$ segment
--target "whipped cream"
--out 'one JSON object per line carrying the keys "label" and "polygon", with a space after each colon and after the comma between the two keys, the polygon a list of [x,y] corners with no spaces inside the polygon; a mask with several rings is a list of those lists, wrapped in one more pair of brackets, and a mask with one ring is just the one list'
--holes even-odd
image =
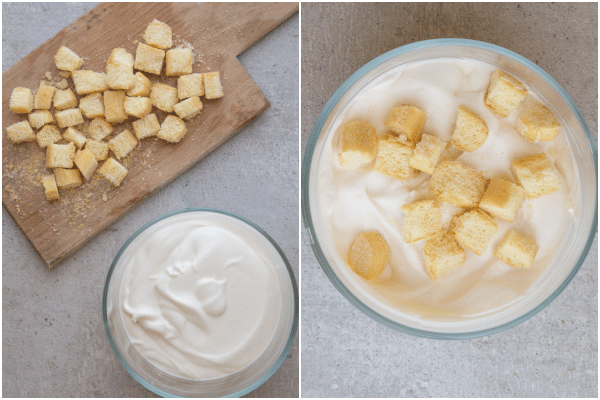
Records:
{"label": "whipped cream", "polygon": [[[564,132],[551,142],[529,143],[516,132],[516,122],[524,104],[505,118],[500,117],[484,105],[484,96],[491,74],[497,68],[480,60],[439,58],[431,60],[408,63],[388,70],[362,88],[334,118],[325,137],[317,168],[316,200],[321,227],[325,234],[325,240],[320,239],[321,245],[332,246],[337,259],[335,271],[359,297],[367,298],[389,311],[406,313],[415,317],[435,320],[449,317],[470,318],[510,303],[534,288],[536,281],[550,263],[577,211],[577,180],[570,149]],[[388,131],[384,124],[391,108],[398,104],[409,104],[423,109],[428,117],[423,131],[449,143],[453,131],[459,105],[467,106],[487,123],[489,135],[485,143],[472,153],[462,152],[450,147],[441,157],[456,160],[479,171],[487,178],[504,178],[515,182],[509,169],[512,160],[544,152],[554,164],[561,176],[562,190],[534,199],[525,200],[512,224],[495,218],[499,230],[483,255],[479,256],[467,249],[466,263],[449,275],[433,282],[425,271],[423,256],[424,240],[413,244],[405,243],[401,233],[403,215],[399,207],[417,200],[435,198],[428,189],[430,175],[421,172],[416,178],[400,181],[373,171],[371,165],[355,170],[347,170],[340,167],[338,152],[338,138],[343,126],[355,119],[365,119],[375,127],[379,136]],[[390,264],[378,278],[367,281],[354,274],[345,262],[352,241],[359,232],[377,230],[389,243],[391,254]],[[514,269],[493,256],[493,252],[508,229],[515,229],[534,238],[540,247],[531,269]],[[442,202],[443,229],[448,229],[451,217],[465,210]],[[530,89],[527,101],[536,100],[548,104]]]}
{"label": "whipped cream", "polygon": [[247,233],[229,224],[207,218],[195,217],[188,212],[169,218],[171,222],[148,235],[141,235],[136,239],[141,239],[123,274],[119,293],[121,317],[126,332],[132,344],[148,361],[164,371],[180,377],[196,380],[216,379],[239,371],[257,359],[270,343],[278,325],[281,306],[281,297],[278,279],[274,264],[260,244]]}

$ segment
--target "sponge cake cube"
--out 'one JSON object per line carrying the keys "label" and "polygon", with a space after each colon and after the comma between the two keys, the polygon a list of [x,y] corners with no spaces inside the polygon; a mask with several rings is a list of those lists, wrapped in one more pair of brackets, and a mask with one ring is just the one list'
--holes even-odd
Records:
{"label": "sponge cake cube", "polygon": [[87,140],[85,145],[85,149],[90,151],[95,157],[99,161],[106,160],[110,149],[108,143],[104,142],[97,141],[92,139]]}
{"label": "sponge cake cube", "polygon": [[168,115],[161,126],[159,131],[157,132],[157,136],[162,139],[172,143],[178,143],[185,135],[187,131],[186,123],[178,117],[172,115]]}
{"label": "sponge cake cube", "polygon": [[428,174],[432,174],[438,162],[443,151],[446,147],[446,143],[434,136],[426,134],[423,134],[419,143],[417,143],[409,163],[411,167],[424,172]]}
{"label": "sponge cake cube", "polygon": [[55,92],[53,99],[53,104],[55,109],[58,110],[72,109],[78,106],[77,98],[70,88],[63,90],[59,90]]}
{"label": "sponge cake cube", "polygon": [[98,171],[102,176],[110,182],[116,187],[120,186],[121,183],[127,174],[127,169],[113,158],[109,158],[109,159],[105,161],[101,168]]}
{"label": "sponge cake cube", "polygon": [[113,132],[113,128],[111,124],[108,123],[105,119],[101,118],[94,118],[90,124],[88,129],[88,133],[91,138],[96,141],[101,141]]}
{"label": "sponge cake cube", "polygon": [[6,127],[7,137],[12,143],[17,144],[23,142],[31,142],[36,140],[36,136],[31,126],[28,121],[22,121]]}
{"label": "sponge cake cube", "polygon": [[149,97],[152,84],[150,80],[146,76],[140,72],[135,73],[135,78],[133,87],[126,92],[127,96],[134,97]]}
{"label": "sponge cake cube", "polygon": [[453,235],[446,231],[442,231],[435,236],[428,239],[425,243],[423,248],[426,271],[430,277],[434,280],[444,277],[457,269],[466,261],[466,254],[464,250],[460,245]]}
{"label": "sponge cake cube", "polygon": [[190,97],[199,96],[197,97],[204,96],[205,92],[203,74],[199,73],[190,74],[181,76],[177,79],[178,98],[182,100]]}
{"label": "sponge cake cube", "polygon": [[57,89],[52,86],[40,86],[37,91],[34,98],[34,109],[50,110],[52,104],[52,100]]}
{"label": "sponge cake cube", "polygon": [[539,247],[535,240],[514,230],[509,230],[494,252],[494,256],[514,268],[523,268],[527,269],[531,267],[539,249]]}
{"label": "sponge cake cube", "polygon": [[202,103],[199,97],[194,96],[178,103],[174,105],[174,111],[180,118],[188,120],[200,114],[203,107]]}
{"label": "sponge cake cube", "polygon": [[365,279],[369,280],[378,277],[383,271],[389,262],[390,256],[390,250],[387,242],[377,231],[369,231],[358,234],[354,239],[351,245],[348,256],[348,263],[353,271]]}
{"label": "sponge cake cube", "polygon": [[77,151],[74,161],[75,164],[81,173],[84,177],[86,181],[90,180],[98,165],[98,163],[93,153],[85,149]]}
{"label": "sponge cake cube", "polygon": [[95,93],[81,98],[80,102],[79,107],[84,117],[91,119],[100,117],[104,117],[104,101],[102,93]]}
{"label": "sponge cake cube", "polygon": [[433,236],[442,230],[442,214],[440,208],[434,200],[422,200],[401,206],[401,211],[405,214],[403,220],[402,234],[406,243],[413,243]]}
{"label": "sponge cake cube", "polygon": [[62,139],[60,132],[54,125],[46,125],[37,133],[36,139],[40,148],[44,149],[51,144],[58,142]]}
{"label": "sponge cake cube", "polygon": [[28,119],[30,124],[33,128],[39,129],[45,125],[53,123],[54,119],[51,113],[47,110],[38,110],[32,112],[28,115]]}
{"label": "sponge cake cube", "polygon": [[42,184],[45,191],[46,200],[50,201],[58,199],[59,197],[58,189],[56,183],[55,177],[52,173],[48,175],[45,175],[42,179]]}
{"label": "sponge cake cube", "polygon": [[527,95],[528,91],[520,81],[508,74],[498,69],[493,72],[491,76],[490,83],[485,95],[485,104],[497,114],[504,117],[508,116],[510,112],[514,110],[524,100]]}
{"label": "sponge cake cube", "polygon": [[461,244],[480,256],[486,251],[490,242],[498,230],[498,226],[489,216],[479,209],[475,208],[462,214],[454,216],[451,221],[449,230]]}
{"label": "sponge cake cube", "polygon": [[12,92],[10,98],[9,107],[12,112],[16,114],[22,114],[29,113],[33,110],[34,104],[34,98],[31,89],[22,87],[16,87]]}
{"label": "sponge cake cube", "polygon": [[135,62],[134,65],[135,69],[157,75],[160,75],[162,68],[165,56],[165,51],[160,49],[155,48],[147,45],[143,43],[139,43],[136,52]]}
{"label": "sponge cake cube", "polygon": [[109,89],[107,82],[105,73],[99,73],[91,71],[85,70],[78,71],[73,71],[72,76],[75,86],[76,91],[78,95],[85,95],[105,91]]}
{"label": "sponge cake cube", "polygon": [[152,113],[136,121],[132,122],[133,129],[138,140],[141,140],[148,137],[156,136],[160,129],[160,125],[156,116],[156,114]]}
{"label": "sponge cake cube", "polygon": [[477,207],[485,192],[488,180],[477,171],[457,161],[447,161],[439,164],[435,169],[430,179],[429,188],[440,200],[458,207],[469,208]]}
{"label": "sponge cake cube", "polygon": [[166,76],[178,76],[191,74],[192,72],[193,55],[191,49],[177,48],[179,49],[171,49],[166,52]]}
{"label": "sponge cake cube", "polygon": [[479,208],[487,212],[493,216],[512,223],[522,203],[526,197],[525,191],[522,187],[504,179],[496,178],[492,178],[488,186],[484,195],[479,204]]}
{"label": "sponge cake cube", "polygon": [[153,105],[163,111],[170,113],[174,111],[174,105],[179,101],[177,89],[168,85],[163,84],[159,83],[152,84],[150,95],[150,99]]}
{"label": "sponge cake cube", "polygon": [[426,121],[426,115],[424,111],[416,107],[408,105],[400,105],[392,108],[388,117],[384,124],[403,140],[410,143],[415,144],[419,142],[422,131]]}
{"label": "sponge cake cube", "polygon": [[71,109],[60,111],[55,113],[56,120],[60,128],[64,128],[72,126],[79,125],[84,123],[83,116],[78,108]]}
{"label": "sponge cake cube", "polygon": [[105,118],[107,122],[113,124],[117,123],[121,123],[128,118],[124,108],[124,104],[126,96],[125,92],[121,90],[117,91],[104,91],[104,110]]}
{"label": "sponge cake cube", "polygon": [[72,168],[75,154],[75,146],[72,142],[66,145],[62,144],[58,144],[52,143],[47,146],[46,163],[46,168]]}
{"label": "sponge cake cube", "polygon": [[77,169],[73,168],[74,169],[54,168],[54,174],[57,187],[65,189],[68,189],[76,187],[81,186],[83,182]]}
{"label": "sponge cake cube", "polygon": [[378,138],[375,127],[365,120],[356,120],[350,122],[343,127],[339,140],[339,162],[342,167],[346,169],[355,169],[363,165],[370,163],[374,160],[377,153],[378,142]]}
{"label": "sponge cake cube", "polygon": [[205,73],[203,75],[205,95],[205,99],[215,99],[223,97],[224,95],[223,89],[220,78],[220,72],[216,71],[215,72]]}
{"label": "sponge cake cube", "polygon": [[57,68],[64,71],[71,71],[78,70],[83,64],[83,59],[70,49],[65,46],[61,46],[58,50],[54,57],[54,60]]}
{"label": "sponge cake cube", "polygon": [[125,130],[107,142],[109,146],[118,159],[120,159],[124,157],[132,151],[136,146],[138,142],[132,133],[128,130]]}
{"label": "sponge cake cube", "polygon": [[374,170],[382,174],[401,180],[405,180],[417,176],[419,171],[410,166],[410,158],[413,156],[414,146],[404,143],[394,136],[385,134],[378,140],[378,148],[374,166]]}
{"label": "sponge cake cube", "polygon": [[558,173],[544,152],[536,155],[516,160],[511,163],[511,169],[518,182],[525,190],[527,198],[535,198],[552,193],[560,189],[561,185]]}
{"label": "sponge cake cube", "polygon": [[545,141],[551,141],[561,132],[561,126],[558,120],[552,112],[545,106],[537,102],[536,102],[526,110],[519,118],[516,125],[517,132],[524,138],[530,142]]}
{"label": "sponge cake cube", "polygon": [[151,46],[161,49],[169,49],[172,45],[172,31],[170,27],[166,24],[154,19],[147,27],[144,33],[143,38],[146,43]]}
{"label": "sponge cake cube", "polygon": [[451,142],[458,149],[464,151],[471,152],[476,150],[484,144],[488,136],[488,128],[486,123],[474,113],[462,106],[460,106],[458,112],[455,128],[452,135]]}

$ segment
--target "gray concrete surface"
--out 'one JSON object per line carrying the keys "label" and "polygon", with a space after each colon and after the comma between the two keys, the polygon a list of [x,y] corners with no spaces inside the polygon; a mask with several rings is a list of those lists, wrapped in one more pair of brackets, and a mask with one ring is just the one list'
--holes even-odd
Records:
{"label": "gray concrete surface", "polygon": [[[320,268],[303,232],[302,239],[301,393],[303,397],[598,397],[598,236],[583,266],[566,290],[544,310],[522,324],[498,334],[469,340],[441,341],[416,337],[389,329],[375,322],[352,306],[334,287]],[[301,135],[303,152],[313,126],[324,105],[339,86],[358,68],[386,51],[415,41],[435,38],[456,37],[486,41],[512,50],[535,62],[557,80],[577,104],[597,142],[598,78],[597,3],[533,3],[413,3],[405,4],[303,3],[302,7],[301,104]]]}
{"label": "gray concrete surface", "polygon": [[[168,212],[189,207],[211,207],[230,211],[250,219],[267,231],[281,247],[298,277],[299,254],[298,173],[298,76],[299,16],[295,15],[242,55],[240,60],[271,103],[271,107],[243,130],[173,182],[144,201],[52,271],[48,270],[5,210],[2,214],[2,393],[4,397],[150,397],[155,396],[132,379],[115,357],[106,338],[102,321],[102,293],[106,274],[114,256],[128,237],[146,223]],[[2,11],[3,71],[12,65],[94,6],[90,3],[4,3]],[[247,397],[299,397],[299,364],[298,343],[297,339],[283,364],[273,377]]]}

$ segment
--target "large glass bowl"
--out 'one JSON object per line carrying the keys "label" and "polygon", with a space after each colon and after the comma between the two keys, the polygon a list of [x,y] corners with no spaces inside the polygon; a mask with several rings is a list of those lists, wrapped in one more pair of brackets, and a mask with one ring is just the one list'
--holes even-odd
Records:
{"label": "large glass bowl", "polygon": [[[255,224],[239,216],[223,211],[211,209],[186,209],[167,214],[145,225],[129,238],[117,254],[109,270],[104,288],[103,305],[103,318],[106,334],[113,350],[119,361],[131,376],[146,388],[163,397],[240,397],[256,389],[272,376],[284,361],[293,343],[297,331],[299,309],[297,284],[292,270],[283,252],[268,234]],[[121,318],[119,295],[122,277],[129,260],[144,239],[170,223],[177,218],[199,218],[227,225],[248,235],[257,242],[270,258],[277,272],[281,301],[279,322],[271,342],[259,357],[248,366],[237,372],[217,379],[205,380],[192,380],[174,376],[159,369],[142,356],[130,341],[124,328]]]}
{"label": "large glass bowl", "polygon": [[[333,284],[353,305],[373,319],[392,328],[419,336],[442,339],[468,338],[492,334],[511,327],[531,317],[544,308],[565,289],[581,266],[593,242],[597,225],[597,149],[592,136],[581,114],[570,97],[554,79],[532,62],[517,54],[498,46],[478,41],[459,39],[436,39],[413,43],[390,51],[367,63],[346,80],[327,103],[315,124],[307,144],[302,167],[302,213],[307,235],[315,255],[323,270]],[[450,317],[442,321],[425,320],[397,310],[392,310],[364,292],[341,272],[346,266],[329,239],[319,216],[317,173],[326,137],[333,122],[360,90],[387,71],[406,63],[442,57],[475,59],[503,69],[525,83],[555,110],[563,124],[563,131],[571,148],[578,182],[578,211],[564,236],[560,247],[551,263],[527,293],[500,310],[481,314],[474,318],[464,319],[454,319]]]}

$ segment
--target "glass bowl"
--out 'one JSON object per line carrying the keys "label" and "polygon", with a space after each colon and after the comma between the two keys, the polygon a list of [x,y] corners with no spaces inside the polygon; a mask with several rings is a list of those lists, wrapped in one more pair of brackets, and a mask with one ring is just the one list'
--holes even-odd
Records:
{"label": "glass bowl", "polygon": [[[597,225],[597,152],[594,140],[581,114],[569,96],[554,79],[532,62],[515,53],[495,45],[477,41],[461,39],[436,39],[413,43],[390,51],[374,59],[362,67],[343,83],[327,103],[316,122],[307,144],[302,167],[302,212],[305,229],[315,255],[320,265],[337,290],[352,304],[371,318],[389,327],[418,336],[441,339],[457,339],[477,337],[492,334],[514,326],[534,315],[545,307],[565,289],[583,263],[594,239]],[[525,294],[503,306],[465,318],[446,317],[434,320],[427,319],[390,307],[374,297],[352,278],[345,260],[336,251],[322,221],[318,201],[318,170],[328,136],[334,134],[333,122],[340,117],[351,101],[364,87],[392,69],[409,63],[442,57],[477,60],[505,70],[523,82],[548,104],[550,104],[560,121],[575,164],[575,176],[577,189],[576,210],[558,250],[548,266]]]}
{"label": "glass bowl", "polygon": [[[283,252],[268,234],[255,224],[239,216],[223,211],[212,209],[186,209],[166,214],[147,224],[130,237],[117,254],[111,266],[106,279],[103,298],[103,318],[105,329],[110,345],[121,364],[134,379],[149,390],[163,397],[240,397],[257,388],[273,375],[285,359],[293,343],[298,328],[298,291],[294,274]],[[168,225],[182,219],[188,220],[193,218],[217,222],[239,232],[257,243],[274,265],[279,283],[281,303],[279,319],[273,337],[263,352],[248,366],[238,371],[220,378],[207,380],[192,380],[173,375],[158,368],[147,360],[136,348],[129,339],[121,318],[119,296],[122,276],[130,260],[143,240]]]}

